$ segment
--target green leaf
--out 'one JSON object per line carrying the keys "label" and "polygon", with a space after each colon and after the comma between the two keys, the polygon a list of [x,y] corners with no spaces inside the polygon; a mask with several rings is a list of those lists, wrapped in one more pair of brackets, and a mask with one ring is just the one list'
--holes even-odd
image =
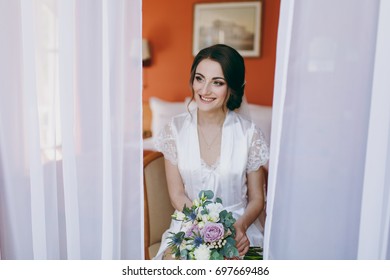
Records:
{"label": "green leaf", "polygon": [[190,220],[191,215],[195,212],[194,211],[191,207],[191,209],[189,208],[185,208],[187,209],[183,209],[183,211],[182,211],[185,216],[184,221],[186,221]]}
{"label": "green leaf", "polygon": [[221,260],[225,259],[223,257],[223,254],[222,256],[219,252],[218,254],[218,251],[214,250],[211,255],[210,258],[210,260]]}
{"label": "green leaf", "polygon": [[224,222],[224,221],[228,213],[226,210],[222,210],[219,214],[219,217],[222,222],[223,224]]}
{"label": "green leaf", "polygon": [[225,239],[227,243],[226,243],[225,247],[227,245],[235,247],[236,246],[236,242],[235,239],[231,238],[233,237],[229,237]]}
{"label": "green leaf", "polygon": [[233,226],[234,222],[233,224],[230,220],[225,220],[224,223],[225,226],[229,228]]}
{"label": "green leaf", "polygon": [[185,250],[180,251],[180,259],[185,260],[189,259],[188,258],[188,250],[184,249]]}
{"label": "green leaf", "polygon": [[199,197],[201,200],[202,196],[203,196],[210,200],[211,199],[215,196],[214,195],[213,191],[209,190],[205,190],[207,191],[202,191],[199,193]]}
{"label": "green leaf", "polygon": [[227,258],[229,258],[238,257],[239,255],[237,248],[235,247],[235,243],[234,241],[234,246],[231,242],[227,242],[223,248],[222,251],[223,255]]}
{"label": "green leaf", "polygon": [[230,228],[232,228],[234,224],[236,221],[237,220],[233,217],[231,212],[224,212],[225,210],[220,213],[220,218],[225,227]]}
{"label": "green leaf", "polygon": [[206,206],[209,204],[212,204],[214,202],[210,201],[206,201],[203,206],[205,207]]}
{"label": "green leaf", "polygon": [[217,199],[216,197],[216,203],[218,203],[222,204],[222,199],[218,197]]}

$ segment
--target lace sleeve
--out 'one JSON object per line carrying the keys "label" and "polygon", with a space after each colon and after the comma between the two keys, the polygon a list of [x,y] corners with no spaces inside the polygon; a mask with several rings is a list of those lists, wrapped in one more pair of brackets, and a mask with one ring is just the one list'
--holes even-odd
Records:
{"label": "lace sleeve", "polygon": [[164,154],[165,159],[169,160],[172,164],[177,165],[177,152],[176,143],[174,135],[172,128],[172,122],[169,122],[160,132],[157,136],[155,142],[155,147],[156,149]]}
{"label": "lace sleeve", "polygon": [[248,158],[247,167],[246,166],[247,173],[258,170],[261,166],[266,164],[269,158],[269,149],[267,144],[264,138],[263,134],[260,129],[255,128],[249,150]]}

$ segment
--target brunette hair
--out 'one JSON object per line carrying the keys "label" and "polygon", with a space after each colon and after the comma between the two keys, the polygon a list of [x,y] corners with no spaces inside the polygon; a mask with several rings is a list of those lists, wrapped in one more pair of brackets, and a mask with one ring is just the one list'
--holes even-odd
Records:
{"label": "brunette hair", "polygon": [[222,44],[218,44],[202,49],[195,57],[191,67],[190,80],[190,84],[192,92],[192,99],[194,99],[194,93],[192,87],[195,75],[196,68],[201,61],[205,59],[209,59],[218,62],[222,69],[228,88],[228,97],[226,105],[229,110],[234,110],[240,107],[244,93],[245,83],[245,66],[243,57],[232,47]]}

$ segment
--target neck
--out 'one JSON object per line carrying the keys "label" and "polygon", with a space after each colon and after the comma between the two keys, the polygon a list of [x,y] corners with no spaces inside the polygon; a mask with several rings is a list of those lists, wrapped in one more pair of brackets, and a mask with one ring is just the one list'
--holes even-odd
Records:
{"label": "neck", "polygon": [[216,111],[206,111],[208,112],[198,110],[197,115],[198,113],[198,125],[204,126],[213,125],[222,126],[223,123],[225,119],[227,112],[227,111],[220,110]]}

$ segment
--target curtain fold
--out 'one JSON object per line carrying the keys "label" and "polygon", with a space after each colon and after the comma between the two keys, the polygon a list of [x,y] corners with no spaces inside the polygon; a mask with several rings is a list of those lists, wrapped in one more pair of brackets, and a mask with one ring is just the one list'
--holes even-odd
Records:
{"label": "curtain fold", "polygon": [[[28,133],[23,129],[24,124],[23,119],[23,97],[22,93],[23,87],[22,73],[23,69],[22,67],[21,6],[20,1],[8,1],[2,0],[0,3],[0,32],[2,40],[2,44],[0,44],[0,107],[0,157],[0,163],[1,169],[0,173],[1,193],[0,197],[1,201],[0,206],[1,224],[0,228],[1,232],[1,237],[2,258],[9,258],[13,259],[19,256],[29,259],[33,258],[32,243],[30,200],[30,188],[29,179],[26,175],[28,170],[25,166],[27,150],[26,147]],[[22,221],[22,223],[14,223],[15,220]]]}
{"label": "curtain fold", "polygon": [[12,1],[0,0],[0,36],[8,39],[0,47],[0,244],[2,259],[143,259],[143,223],[141,101],[142,80],[141,41],[141,0],[94,1],[58,0]]}
{"label": "curtain fold", "polygon": [[40,160],[39,127],[38,109],[36,105],[38,104],[37,95],[36,79],[35,46],[35,30],[34,9],[32,1],[21,1],[21,8],[22,34],[22,66],[23,70],[22,77],[23,81],[24,111],[24,123],[26,124],[28,143],[30,172],[29,173],[30,180],[31,206],[31,217],[32,233],[33,253],[35,259],[46,259],[47,255],[45,206],[44,202],[44,190],[43,167]]}
{"label": "curtain fold", "polygon": [[[66,233],[66,239],[67,245],[66,250],[68,259],[81,259],[81,254],[80,227],[79,190],[82,186],[79,186],[77,164],[77,157],[76,142],[78,137],[76,128],[78,120],[76,114],[76,100],[78,92],[76,92],[75,80],[76,76],[76,34],[76,4],[75,0],[59,0],[58,5],[58,62],[60,117],[61,121],[61,135],[62,167],[63,181]],[[82,118],[81,111],[78,117]]]}
{"label": "curtain fold", "polygon": [[111,125],[110,121],[111,111],[111,103],[109,98],[110,88],[110,82],[111,78],[108,70],[110,67],[110,49],[108,33],[109,24],[107,1],[103,0],[102,3],[102,11],[107,11],[107,13],[102,13],[102,72],[102,121],[103,119],[102,126],[103,135],[102,133],[103,146],[102,157],[103,169],[107,169],[110,171],[103,174],[103,208],[107,211],[103,211],[102,230],[102,258],[109,259],[113,257],[113,235],[114,223],[113,206],[112,202],[113,194],[112,188],[113,184],[113,174],[109,168],[112,164],[112,154],[109,148],[112,144],[111,133],[106,133],[111,131]]}
{"label": "curtain fold", "polygon": [[358,259],[390,259],[390,245],[389,243],[390,235],[390,151],[390,82],[388,78],[390,71],[390,35],[387,28],[390,24],[390,1],[381,1],[378,19],[378,23],[375,56],[375,62],[369,123],[366,156],[363,192],[359,240]]}
{"label": "curtain fold", "polygon": [[265,259],[357,259],[358,255],[362,204],[366,157],[367,137],[369,129],[370,107],[372,95],[373,73],[375,60],[379,5],[380,1],[328,1],[282,1],[278,40],[271,149],[269,192],[267,210],[268,215],[265,230]]}

